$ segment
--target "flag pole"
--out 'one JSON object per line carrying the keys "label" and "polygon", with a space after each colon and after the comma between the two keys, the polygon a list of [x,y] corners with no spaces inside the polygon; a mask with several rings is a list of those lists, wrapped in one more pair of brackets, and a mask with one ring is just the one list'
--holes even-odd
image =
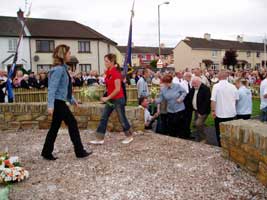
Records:
{"label": "flag pole", "polygon": [[[16,49],[13,60],[11,67],[9,70],[8,75],[6,86],[6,88],[8,96],[8,102],[11,103],[14,101],[14,96],[12,84],[12,79],[16,65],[16,63],[18,59],[18,51],[21,43],[23,39],[24,30],[26,26],[25,19],[23,13],[20,8],[17,14],[18,15],[18,19],[21,24],[21,29],[19,33],[19,39],[17,44]],[[26,15],[28,18],[30,14],[31,4],[28,11],[28,12]],[[27,6],[27,1],[26,4],[25,6]]]}
{"label": "flag pole", "polygon": [[[134,0],[132,6],[131,12],[130,23],[128,39],[127,49],[126,51],[123,67],[123,74],[124,78],[127,77],[128,74],[132,73],[133,70],[132,67],[131,57],[132,53],[132,20],[134,16],[134,12],[135,0]],[[130,72],[129,73],[128,69],[131,68]]]}

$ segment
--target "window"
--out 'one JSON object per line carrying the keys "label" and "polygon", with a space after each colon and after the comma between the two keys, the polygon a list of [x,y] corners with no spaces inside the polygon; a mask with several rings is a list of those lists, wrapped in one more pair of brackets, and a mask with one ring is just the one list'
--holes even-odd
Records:
{"label": "window", "polygon": [[137,57],[137,55],[136,54],[132,54],[132,59],[136,59]]}
{"label": "window", "polygon": [[217,50],[213,50],[212,53],[212,57],[217,57],[218,53],[218,51]]}
{"label": "window", "polygon": [[219,63],[215,63],[211,65],[211,68],[214,70],[219,70]]}
{"label": "window", "polygon": [[247,57],[251,57],[251,52],[249,50],[247,53]]}
{"label": "window", "polygon": [[78,41],[78,52],[81,53],[90,53],[90,41]]}
{"label": "window", "polygon": [[17,39],[9,39],[8,42],[8,51],[11,52],[15,52],[17,47]]}
{"label": "window", "polygon": [[37,73],[42,72],[48,72],[52,66],[53,65],[47,64],[38,64],[37,67]]}
{"label": "window", "polygon": [[79,64],[80,68],[80,71],[83,72],[90,72],[91,70],[91,64]]}
{"label": "window", "polygon": [[36,40],[36,51],[39,52],[53,52],[55,47],[54,41],[52,40]]}
{"label": "window", "polygon": [[259,58],[260,58],[260,52],[256,52],[256,57]]}

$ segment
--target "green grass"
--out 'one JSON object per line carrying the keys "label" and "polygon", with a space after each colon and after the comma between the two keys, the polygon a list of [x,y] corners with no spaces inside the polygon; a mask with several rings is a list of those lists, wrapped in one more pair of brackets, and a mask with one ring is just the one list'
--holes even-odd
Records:
{"label": "green grass", "polygon": [[[260,114],[260,99],[253,99],[253,106],[252,113],[252,117],[259,116]],[[207,119],[206,121],[206,125],[209,126],[214,126],[214,120],[211,115],[212,114],[210,114]]]}

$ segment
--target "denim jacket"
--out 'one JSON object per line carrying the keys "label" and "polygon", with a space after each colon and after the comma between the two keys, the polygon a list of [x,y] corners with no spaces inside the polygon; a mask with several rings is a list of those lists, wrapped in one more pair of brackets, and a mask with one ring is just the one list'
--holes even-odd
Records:
{"label": "denim jacket", "polygon": [[69,81],[69,76],[67,70],[68,70],[66,65],[59,65],[54,67],[49,71],[48,80],[48,108],[54,108],[54,104],[55,100],[56,99],[69,102],[72,104],[76,101],[72,95],[67,93],[73,91],[68,91]]}

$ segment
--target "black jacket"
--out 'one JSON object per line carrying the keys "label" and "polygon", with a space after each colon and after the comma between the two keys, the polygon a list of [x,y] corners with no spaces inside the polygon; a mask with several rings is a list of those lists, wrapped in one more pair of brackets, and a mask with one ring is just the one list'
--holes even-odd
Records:
{"label": "black jacket", "polygon": [[[209,114],[211,110],[210,105],[211,101],[210,100],[211,96],[211,92],[209,87],[208,87],[202,83],[200,86],[197,96],[197,112],[202,115],[207,114],[207,115]],[[190,92],[190,98],[192,99],[191,103],[193,100],[195,90],[193,87],[192,90]]]}

